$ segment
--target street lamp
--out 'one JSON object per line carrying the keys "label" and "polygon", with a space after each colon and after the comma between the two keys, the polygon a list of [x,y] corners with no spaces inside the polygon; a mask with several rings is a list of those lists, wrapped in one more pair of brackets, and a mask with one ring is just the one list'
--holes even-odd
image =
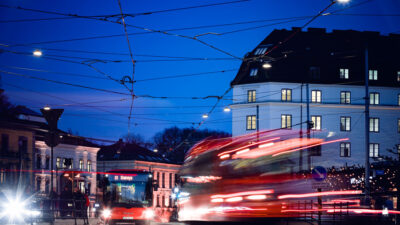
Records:
{"label": "street lamp", "polygon": [[209,117],[208,114],[204,114],[203,113],[202,118],[207,119]]}
{"label": "street lamp", "polygon": [[42,56],[42,51],[38,50],[35,50],[33,53],[34,56],[38,57]]}
{"label": "street lamp", "polygon": [[230,112],[231,110],[231,108],[227,106],[227,107],[224,108],[224,112]]}
{"label": "street lamp", "polygon": [[268,69],[272,67],[272,65],[270,63],[266,62],[261,66],[265,69]]}

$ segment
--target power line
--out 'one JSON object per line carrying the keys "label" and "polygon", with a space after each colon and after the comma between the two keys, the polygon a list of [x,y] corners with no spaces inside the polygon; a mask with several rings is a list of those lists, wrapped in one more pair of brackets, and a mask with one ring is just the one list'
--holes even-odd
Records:
{"label": "power line", "polygon": [[[214,6],[218,6],[223,5],[237,3],[245,2],[251,0],[240,0],[236,1],[225,2],[210,4],[185,7],[178,8],[168,9],[153,11],[137,13],[122,14],[125,16],[135,17],[140,16],[150,15],[159,13],[163,13],[175,11],[179,11],[191,9],[202,8]],[[65,16],[67,17],[40,18],[38,19],[30,19],[10,20],[0,21],[0,23],[6,23],[25,22],[31,22],[49,20],[58,20],[69,19],[73,19],[76,17]],[[113,14],[109,15],[104,15],[86,16],[89,17],[106,17],[106,18],[119,16],[118,15],[120,14]],[[18,9],[22,9],[21,7],[17,7],[4,5],[0,5],[0,7]],[[45,13],[45,11],[43,11],[35,10],[38,12]]]}
{"label": "power line", "polygon": [[28,75],[17,73],[0,70],[0,72],[5,74],[32,79],[40,80],[48,82],[66,85],[76,87],[93,90],[109,93],[123,95],[129,95],[131,94],[115,91],[98,88],[86,86],[78,84],[74,84],[65,82],[52,80],[44,78]]}
{"label": "power line", "polygon": [[[234,55],[213,45],[206,43],[206,42],[199,39],[198,38],[185,35],[178,34],[167,32],[169,31],[164,31],[137,26],[135,25],[125,24],[125,26],[134,27],[132,28],[140,29],[145,31],[154,33],[158,33],[171,36],[179,37],[196,41],[215,50],[227,55],[233,58],[235,58],[239,60],[243,59]],[[64,13],[47,11],[41,10],[31,9],[19,7],[13,7],[4,5],[0,5],[0,7],[9,7],[18,9],[22,10],[38,12],[42,13],[59,15],[75,17],[85,19],[97,20],[99,21],[112,23],[117,24],[123,24],[122,22],[109,20],[108,17],[103,18],[99,18],[74,14],[68,14]]]}

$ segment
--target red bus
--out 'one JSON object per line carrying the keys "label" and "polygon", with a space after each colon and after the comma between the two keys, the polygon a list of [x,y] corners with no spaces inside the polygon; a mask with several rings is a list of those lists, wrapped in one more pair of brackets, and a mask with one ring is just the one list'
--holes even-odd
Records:
{"label": "red bus", "polygon": [[103,207],[102,216],[106,224],[149,224],[154,216],[154,211],[152,207],[152,193],[153,189],[151,173],[149,172],[137,170],[111,170],[106,175],[108,182],[105,194],[105,206]]}
{"label": "red bus", "polygon": [[[234,222],[265,221],[297,219],[327,220],[344,215],[369,215],[386,213],[381,210],[375,211],[361,205],[363,197],[362,188],[342,184],[331,174],[336,174],[334,169],[336,156],[327,154],[328,157],[321,157],[321,151],[337,150],[340,142],[345,142],[349,138],[339,138],[331,132],[315,132],[308,138],[297,130],[280,129],[249,134],[232,138],[205,140],[197,144],[189,150],[179,174],[182,182],[180,191],[178,195],[178,220],[189,223],[230,221]],[[390,213],[400,213],[389,209]]]}

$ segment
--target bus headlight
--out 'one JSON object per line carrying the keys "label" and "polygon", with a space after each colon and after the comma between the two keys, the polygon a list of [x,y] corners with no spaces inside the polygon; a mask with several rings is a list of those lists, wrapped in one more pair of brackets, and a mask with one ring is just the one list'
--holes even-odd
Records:
{"label": "bus headlight", "polygon": [[146,219],[150,219],[154,218],[155,214],[153,210],[151,209],[146,209],[144,212],[144,216]]}
{"label": "bus headlight", "polygon": [[111,217],[111,210],[109,209],[104,209],[102,213],[102,216],[105,218],[107,218]]}

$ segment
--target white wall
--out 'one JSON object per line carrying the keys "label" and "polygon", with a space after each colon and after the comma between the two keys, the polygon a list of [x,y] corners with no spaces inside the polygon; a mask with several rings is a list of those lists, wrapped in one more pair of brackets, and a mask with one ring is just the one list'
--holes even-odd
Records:
{"label": "white wall", "polygon": [[[311,90],[322,90],[322,103],[310,103],[310,118],[313,114],[322,116],[322,129],[334,132],[339,137],[349,137],[351,145],[351,157],[340,157],[340,150],[339,143],[331,144],[328,151],[323,149],[321,158],[330,157],[338,157],[336,162],[349,165],[358,164],[363,165],[365,160],[365,131],[364,100],[365,90],[363,86],[341,85],[309,84],[310,100],[311,102]],[[256,115],[256,105],[259,105],[259,120],[260,130],[276,129],[281,127],[281,114],[292,114],[292,125],[300,123],[300,105],[301,84],[295,83],[287,83],[270,82],[265,83],[238,85],[233,88],[233,97],[235,100],[231,106],[232,110],[232,131],[233,137],[255,131],[246,131],[246,115]],[[380,125],[378,133],[370,132],[370,143],[378,143],[380,146],[380,155],[395,155],[387,153],[387,149],[395,147],[400,141],[400,135],[397,130],[400,117],[400,108],[398,105],[398,95],[400,92],[400,88],[378,87],[370,87],[370,92],[376,92],[380,93],[380,105],[370,105],[370,117],[376,117],[380,118]],[[351,116],[351,132],[346,132],[340,131],[340,116]],[[281,102],[281,88],[287,88],[292,89],[292,102]],[[340,104],[340,91],[351,91],[351,105]],[[247,103],[247,90],[256,90],[256,103]],[[303,122],[307,121],[306,114],[306,104],[303,104]],[[306,88],[304,85],[303,90],[303,101],[306,102]],[[314,157],[313,161],[318,161],[318,157]],[[302,128],[306,129],[305,123]],[[298,126],[293,129],[301,128]]]}

